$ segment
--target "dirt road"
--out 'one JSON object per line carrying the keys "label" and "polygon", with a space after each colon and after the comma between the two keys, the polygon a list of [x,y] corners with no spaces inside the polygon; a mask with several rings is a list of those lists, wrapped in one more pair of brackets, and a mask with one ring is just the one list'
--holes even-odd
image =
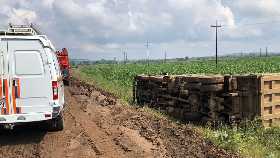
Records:
{"label": "dirt road", "polygon": [[17,157],[20,158],[25,157],[62,158],[66,157],[73,158],[99,157],[106,158],[163,157],[237,157],[237,156],[217,148],[208,141],[206,141],[188,125],[178,125],[166,119],[157,117],[142,108],[121,105],[115,98],[103,92],[98,91],[93,87],[79,81],[74,81],[71,87],[66,88],[66,99],[67,103],[64,111],[65,129],[60,132],[47,132],[39,125],[34,125],[27,127],[18,127],[13,131],[2,131],[0,135],[0,157],[11,158]]}

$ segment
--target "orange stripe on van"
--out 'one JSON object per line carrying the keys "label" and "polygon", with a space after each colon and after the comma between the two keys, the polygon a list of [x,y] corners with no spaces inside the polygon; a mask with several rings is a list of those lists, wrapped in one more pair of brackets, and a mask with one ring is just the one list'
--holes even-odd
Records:
{"label": "orange stripe on van", "polygon": [[[1,101],[3,97],[3,89],[2,78],[0,78],[0,97]],[[1,115],[5,114],[4,113],[4,107],[1,107]]]}
{"label": "orange stripe on van", "polygon": [[6,113],[4,114],[9,114],[10,112],[9,96],[8,81],[7,79],[6,79],[4,79],[5,93],[6,107]]}
{"label": "orange stripe on van", "polygon": [[17,98],[20,98],[21,94],[21,88],[20,83],[20,79],[17,79],[17,87],[18,85],[17,90]]}
{"label": "orange stripe on van", "polygon": [[17,113],[16,104],[16,94],[15,90],[16,92],[16,88],[14,85],[12,88],[12,97],[13,109],[13,113],[16,114]]}

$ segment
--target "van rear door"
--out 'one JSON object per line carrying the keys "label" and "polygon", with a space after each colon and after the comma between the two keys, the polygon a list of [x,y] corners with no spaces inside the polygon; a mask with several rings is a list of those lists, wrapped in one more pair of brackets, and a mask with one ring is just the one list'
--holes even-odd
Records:
{"label": "van rear door", "polygon": [[25,114],[32,113],[52,113],[51,96],[52,98],[51,76],[50,69],[46,54],[43,48],[43,46],[39,40],[23,40],[16,39],[12,40],[8,40],[8,60],[10,81],[11,107],[11,113],[21,113]]}

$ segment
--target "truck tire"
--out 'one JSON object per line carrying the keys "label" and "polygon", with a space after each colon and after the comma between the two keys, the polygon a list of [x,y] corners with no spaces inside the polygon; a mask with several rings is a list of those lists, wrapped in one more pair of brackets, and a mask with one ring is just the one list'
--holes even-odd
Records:
{"label": "truck tire", "polygon": [[49,125],[49,131],[62,131],[64,127],[64,123],[63,118],[61,113],[59,116],[50,120]]}

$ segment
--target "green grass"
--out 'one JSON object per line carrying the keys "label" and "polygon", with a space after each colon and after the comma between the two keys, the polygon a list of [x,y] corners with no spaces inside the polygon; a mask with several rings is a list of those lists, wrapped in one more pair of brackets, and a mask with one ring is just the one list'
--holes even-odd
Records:
{"label": "green grass", "polygon": [[204,134],[205,138],[209,139],[217,145],[222,148],[240,153],[242,156],[246,157],[263,158],[267,157],[268,158],[280,158],[280,128],[272,128],[266,129],[261,126],[257,121],[251,121],[253,122],[248,122],[246,127],[233,128],[225,125],[221,126],[215,130],[210,128],[200,127],[199,130]]}
{"label": "green grass", "polygon": [[[150,64],[149,66],[145,64],[131,64],[123,65],[111,64],[83,66],[79,68],[79,75],[89,80],[94,81],[97,86],[114,94],[123,100],[130,103],[132,100],[132,92],[133,80],[136,75],[143,74],[147,74],[156,75],[166,73],[173,75],[186,74],[241,74],[264,73],[280,73],[280,57],[269,57],[267,58],[248,58],[219,61],[219,65],[217,69],[214,61],[194,61],[159,64]],[[221,147],[232,151],[237,152],[246,157],[280,157],[280,129],[278,128],[266,129],[262,128],[256,123],[250,123],[249,126],[235,129],[230,128],[226,126],[222,126],[216,130],[205,127],[198,127],[207,139],[212,140],[217,145]]]}

